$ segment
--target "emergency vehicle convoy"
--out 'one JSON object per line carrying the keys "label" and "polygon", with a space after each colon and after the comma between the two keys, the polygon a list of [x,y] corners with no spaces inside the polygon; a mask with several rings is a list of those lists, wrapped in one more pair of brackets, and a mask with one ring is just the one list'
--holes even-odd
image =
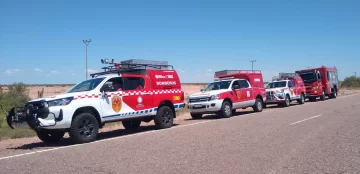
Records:
{"label": "emergency vehicle convoy", "polygon": [[336,98],[339,89],[338,72],[336,67],[330,67],[322,66],[317,68],[298,70],[294,72],[298,74],[299,74],[303,80],[305,84],[306,90],[306,98],[309,98],[310,101],[315,101],[317,97],[320,97],[320,100],[325,100],[326,95],[330,98]]}
{"label": "emergency vehicle convoy", "polygon": [[84,143],[94,141],[97,137],[99,128],[101,128],[107,123],[117,121],[122,121],[123,126],[127,129],[137,129],[142,121],[147,122],[154,120],[155,126],[160,129],[171,127],[176,116],[176,111],[185,107],[184,100],[184,93],[181,88],[181,83],[177,73],[172,66],[164,62],[147,61],[145,64],[143,60],[135,60],[133,59],[119,63],[110,62],[107,60],[100,60],[105,64],[112,64],[113,66],[103,67],[104,71],[99,73],[91,74],[92,78],[77,84],[63,94],[47,97],[35,99],[27,102],[25,106],[20,108],[12,108],[7,114],[7,122],[10,127],[14,129],[15,127],[30,128],[34,130],[42,141],[50,143],[58,141],[64,136],[65,132],[69,132],[70,138],[76,143]]}
{"label": "emergency vehicle convoy", "polygon": [[266,87],[266,99],[264,108],[265,106],[269,104],[279,104],[277,105],[282,106],[289,107],[291,102],[296,100],[299,104],[304,104],[305,102],[305,94],[306,92],[304,84],[302,78],[295,73],[279,73],[279,77],[277,77],[273,78],[272,82],[268,83]]}
{"label": "emergency vehicle convoy", "polygon": [[236,110],[236,109],[243,108],[252,107],[254,111],[259,112],[263,111],[263,103],[266,99],[266,94],[261,71],[243,70],[225,70],[221,71],[215,72],[214,78],[214,82],[210,83],[203,89],[198,93],[192,94],[188,99],[188,108],[193,119],[200,119],[203,114],[209,114],[216,113],[218,116],[226,118],[231,117]]}

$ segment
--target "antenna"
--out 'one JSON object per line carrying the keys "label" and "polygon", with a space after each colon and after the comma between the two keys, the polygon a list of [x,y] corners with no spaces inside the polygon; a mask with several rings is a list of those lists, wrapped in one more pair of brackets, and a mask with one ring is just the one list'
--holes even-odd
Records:
{"label": "antenna", "polygon": [[86,74],[86,81],[88,78],[88,52],[87,54],[88,50],[88,45],[91,41],[91,39],[89,40],[83,40],[83,44],[84,42],[86,46],[86,72],[85,70]]}
{"label": "antenna", "polygon": [[256,63],[256,60],[250,60],[250,61],[252,64],[252,71],[253,69],[253,65],[255,61]]}

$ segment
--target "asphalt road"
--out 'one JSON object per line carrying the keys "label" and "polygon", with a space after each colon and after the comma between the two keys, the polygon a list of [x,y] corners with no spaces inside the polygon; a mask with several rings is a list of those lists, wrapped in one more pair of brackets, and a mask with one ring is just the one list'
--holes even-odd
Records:
{"label": "asphalt road", "polygon": [[37,172],[48,173],[179,173],[311,173],[360,173],[360,94],[316,102],[307,102],[303,105],[296,105],[286,108],[270,109],[260,113],[241,114],[228,119],[219,119],[207,118],[197,121],[191,121],[187,124],[179,125],[169,129],[157,131],[148,131],[104,139],[88,144],[56,147],[51,149],[13,156],[0,156],[0,173],[33,173]]}

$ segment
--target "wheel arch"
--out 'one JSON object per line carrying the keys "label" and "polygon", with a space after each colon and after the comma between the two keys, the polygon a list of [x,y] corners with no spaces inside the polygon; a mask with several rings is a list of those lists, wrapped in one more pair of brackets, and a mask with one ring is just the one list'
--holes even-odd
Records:
{"label": "wheel arch", "polygon": [[160,107],[165,106],[166,106],[170,107],[173,112],[174,116],[174,118],[176,118],[176,114],[175,109],[173,103],[169,100],[164,100],[160,102],[157,108],[158,111],[160,109]]}
{"label": "wheel arch", "polygon": [[102,124],[99,112],[94,107],[90,106],[83,106],[85,107],[81,107],[77,109],[76,110],[73,115],[72,118],[73,119],[78,115],[82,113],[89,113],[95,116],[95,117],[99,124],[99,128],[102,128],[103,126],[103,124]]}

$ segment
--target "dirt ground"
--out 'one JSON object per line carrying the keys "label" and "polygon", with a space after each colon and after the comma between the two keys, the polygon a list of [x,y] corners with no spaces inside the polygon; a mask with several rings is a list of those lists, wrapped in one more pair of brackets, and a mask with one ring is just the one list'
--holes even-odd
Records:
{"label": "dirt ground", "polygon": [[[40,141],[37,137],[27,137],[29,138],[9,139],[0,141],[0,156],[10,155],[14,154],[19,153],[18,149],[23,153],[29,152],[33,149],[44,149],[53,148],[53,146],[47,146]],[[120,136],[124,133],[117,133],[120,132],[124,132],[122,125],[120,121],[119,123],[114,123],[106,125],[103,129],[100,130],[100,133],[105,133],[112,132],[116,131],[116,136]],[[181,125],[190,123],[196,121],[191,119],[191,117],[186,110],[179,113],[177,118],[175,119],[174,124]],[[200,91],[203,85],[183,85],[183,89],[187,96],[196,92]],[[66,90],[66,87],[51,87],[44,89],[49,92],[45,95],[51,95],[56,94],[53,92],[50,91],[57,91]],[[339,96],[349,95],[356,93],[360,93],[360,90],[340,90]],[[248,113],[253,111],[251,107],[246,109],[238,109],[237,112],[244,113]],[[33,96],[37,93],[36,90],[43,88],[41,87],[34,87],[30,88],[30,92]],[[143,127],[151,126],[155,124],[152,120],[151,122],[147,123],[144,122],[140,125]],[[72,142],[66,141],[58,146],[68,145]],[[265,109],[273,109],[278,107],[275,104],[274,106],[270,106]],[[68,136],[66,133],[66,139]],[[296,106],[296,102],[295,103]]]}

